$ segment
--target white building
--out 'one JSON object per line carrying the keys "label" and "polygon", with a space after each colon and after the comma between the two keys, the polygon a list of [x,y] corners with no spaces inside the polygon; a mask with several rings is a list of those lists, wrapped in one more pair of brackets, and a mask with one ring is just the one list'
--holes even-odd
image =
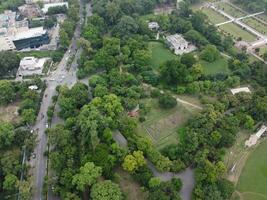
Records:
{"label": "white building", "polygon": [[259,138],[260,140],[260,138],[267,130],[267,126],[263,125],[262,126],[256,134],[251,135],[249,139],[245,141],[245,146],[250,147],[255,145],[255,143],[256,145]]}
{"label": "white building", "polygon": [[158,30],[159,28],[159,24],[156,22],[149,22],[148,24],[148,28],[151,30]]}
{"label": "white building", "polygon": [[250,89],[247,87],[241,87],[237,88],[231,89],[231,93],[234,95],[241,92],[250,93],[251,93]]}
{"label": "white building", "polygon": [[196,47],[185,40],[182,36],[178,34],[173,34],[175,35],[170,35],[166,37],[166,39],[170,47],[170,49],[174,50],[174,52],[176,55],[180,55],[184,53],[188,53],[196,49]]}
{"label": "white building", "polygon": [[17,76],[22,76],[37,75],[41,75],[42,73],[43,68],[45,64],[48,59],[49,58],[43,58],[39,59],[34,57],[25,57],[20,61],[20,65],[17,74]]}
{"label": "white building", "polygon": [[58,3],[52,3],[44,4],[44,7],[42,9],[43,13],[47,13],[49,9],[49,8],[53,7],[62,6],[66,6],[67,9],[68,7],[68,2],[60,2]]}
{"label": "white building", "polygon": [[47,3],[56,3],[63,2],[63,0],[25,0],[25,3],[28,4],[33,4],[38,2]]}
{"label": "white building", "polygon": [[16,48],[11,38],[7,36],[4,36],[0,37],[0,51],[8,51],[16,49]]}

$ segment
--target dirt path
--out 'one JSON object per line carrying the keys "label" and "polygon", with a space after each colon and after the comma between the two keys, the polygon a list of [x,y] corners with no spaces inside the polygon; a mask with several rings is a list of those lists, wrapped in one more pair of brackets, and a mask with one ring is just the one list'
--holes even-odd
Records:
{"label": "dirt path", "polygon": [[[174,94],[173,96],[177,101],[178,102],[183,104],[188,105],[197,109],[201,110],[204,108],[200,106],[184,100],[175,96]],[[158,89],[150,85],[143,83],[144,86],[152,89]],[[160,93],[162,94],[166,93],[162,90],[160,90]]]}

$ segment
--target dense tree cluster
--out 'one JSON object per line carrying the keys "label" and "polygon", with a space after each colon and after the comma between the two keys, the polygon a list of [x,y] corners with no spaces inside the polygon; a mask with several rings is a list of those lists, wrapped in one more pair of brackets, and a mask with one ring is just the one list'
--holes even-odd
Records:
{"label": "dense tree cluster", "polygon": [[16,53],[7,51],[1,51],[0,54],[0,77],[2,77],[15,76],[18,68],[19,67],[20,59],[17,55]]}

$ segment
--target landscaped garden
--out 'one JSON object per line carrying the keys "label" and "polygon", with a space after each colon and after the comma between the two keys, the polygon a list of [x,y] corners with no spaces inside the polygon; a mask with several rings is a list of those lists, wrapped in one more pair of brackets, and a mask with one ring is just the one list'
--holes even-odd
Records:
{"label": "landscaped garden", "polygon": [[213,62],[209,62],[201,60],[200,62],[203,67],[204,73],[206,75],[212,75],[220,73],[227,74],[229,73],[228,65],[227,60],[223,57],[222,57],[218,59]]}
{"label": "landscaped garden", "polygon": [[240,39],[247,42],[251,42],[256,40],[256,36],[253,35],[247,31],[232,23],[230,23],[222,25],[218,28],[220,29],[226,34],[233,37],[235,40],[239,40]]}
{"label": "landscaped garden", "polygon": [[207,15],[211,23],[216,24],[221,23],[227,21],[227,20],[224,16],[217,12],[212,9],[208,8],[204,8],[200,10]]}
{"label": "landscaped garden", "polygon": [[219,9],[223,10],[225,12],[233,17],[238,18],[236,17],[241,17],[246,16],[246,13],[242,12],[239,10],[233,7],[227,3],[223,2],[221,2],[217,4]]}
{"label": "landscaped garden", "polygon": [[171,52],[168,48],[165,47],[163,43],[157,42],[149,42],[149,49],[151,53],[152,57],[150,63],[153,68],[157,68],[166,61],[171,60],[179,57],[177,56]]}
{"label": "landscaped garden", "polygon": [[253,18],[245,18],[247,19],[243,19],[242,22],[243,22],[249,26],[253,28],[257,31],[263,34],[266,34],[267,32],[267,26],[259,21]]}
{"label": "landscaped garden", "polygon": [[178,141],[178,135],[177,131],[179,127],[183,125],[191,116],[197,112],[197,110],[189,106],[185,106],[178,102],[177,106],[171,109],[163,109],[159,107],[159,102],[155,99],[146,99],[142,102],[146,105],[149,105],[150,109],[149,113],[146,116],[146,121],[142,123],[139,123],[138,129],[138,133],[144,136],[149,137],[154,144],[156,144],[156,147],[160,149],[169,144],[176,144]]}

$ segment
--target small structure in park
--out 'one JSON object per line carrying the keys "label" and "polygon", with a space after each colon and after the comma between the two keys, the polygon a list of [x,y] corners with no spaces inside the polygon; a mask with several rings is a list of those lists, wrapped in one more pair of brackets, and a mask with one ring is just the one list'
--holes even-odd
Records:
{"label": "small structure in park", "polygon": [[251,135],[249,139],[245,141],[245,146],[249,147],[253,146],[257,144],[258,139],[260,139],[260,138],[267,130],[267,126],[263,125],[262,126],[256,134]]}
{"label": "small structure in park", "polygon": [[188,53],[196,49],[196,47],[185,40],[182,36],[178,34],[173,34],[175,35],[170,35],[166,37],[166,39],[171,49],[175,51],[173,52],[177,55],[180,55],[184,53]]}
{"label": "small structure in park", "polygon": [[231,89],[231,93],[234,95],[242,92],[249,93],[251,93],[250,89],[247,87],[241,87],[237,88]]}
{"label": "small structure in park", "polygon": [[49,58],[43,58],[39,59],[34,57],[25,57],[20,61],[20,65],[17,74],[19,76],[39,75],[43,74],[42,73],[43,68],[47,60],[49,60]]}
{"label": "small structure in park", "polygon": [[158,30],[160,26],[159,25],[157,22],[149,22],[148,24],[148,28],[151,30]]}

